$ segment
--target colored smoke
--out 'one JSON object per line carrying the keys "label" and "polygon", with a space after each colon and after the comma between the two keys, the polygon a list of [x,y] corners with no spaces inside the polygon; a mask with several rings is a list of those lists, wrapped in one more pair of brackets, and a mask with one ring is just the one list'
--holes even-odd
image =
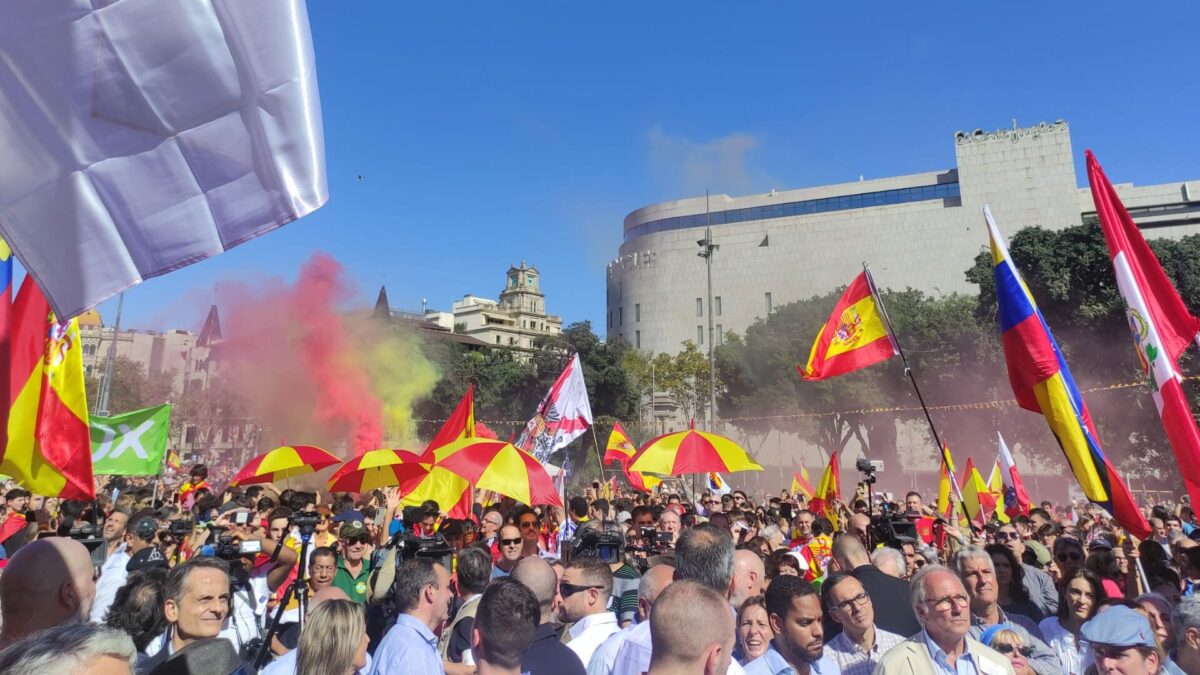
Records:
{"label": "colored smoke", "polygon": [[249,409],[244,413],[264,427],[259,451],[278,444],[315,444],[333,450],[343,445],[355,453],[410,441],[411,412],[414,401],[431,392],[439,377],[436,368],[423,356],[418,340],[370,318],[369,312],[351,312],[347,305],[355,293],[340,264],[326,253],[317,252],[301,268],[297,280],[290,285],[275,279],[259,284],[237,283],[218,285],[218,300],[223,317],[224,340],[220,345],[221,373]]}

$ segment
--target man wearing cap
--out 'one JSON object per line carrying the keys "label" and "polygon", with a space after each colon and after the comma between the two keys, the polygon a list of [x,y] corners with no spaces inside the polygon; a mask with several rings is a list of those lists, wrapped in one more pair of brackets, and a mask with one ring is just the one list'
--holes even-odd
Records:
{"label": "man wearing cap", "polygon": [[1103,609],[1090,620],[1083,624],[1080,635],[1082,641],[1088,645],[1098,673],[1123,673],[1127,675],[1156,675],[1163,671],[1164,656],[1160,651],[1148,620],[1136,611],[1124,606],[1118,605]]}
{"label": "man wearing cap", "polygon": [[997,531],[995,536],[996,542],[1002,544],[1010,549],[1020,563],[1023,571],[1023,586],[1033,603],[1042,611],[1045,616],[1056,616],[1058,605],[1058,594],[1053,581],[1047,573],[1029,564],[1025,560],[1026,544],[1016,526],[1012,524],[1004,524]]}
{"label": "man wearing cap", "polygon": [[365,604],[369,595],[368,581],[372,568],[368,551],[370,537],[362,520],[348,520],[343,522],[339,530],[340,553],[333,585],[345,591],[352,601]]}

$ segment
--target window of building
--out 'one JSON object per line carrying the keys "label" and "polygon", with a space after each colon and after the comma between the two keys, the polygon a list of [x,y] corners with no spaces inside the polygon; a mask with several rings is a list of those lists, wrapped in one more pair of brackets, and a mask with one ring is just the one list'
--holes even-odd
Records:
{"label": "window of building", "polygon": [[714,296],[714,316],[722,316],[722,300],[721,296]]}
{"label": "window of building", "polygon": [[766,313],[769,314],[773,312],[773,307],[772,292],[766,292],[765,297]]}
{"label": "window of building", "polygon": [[495,338],[496,345],[501,343],[501,338],[498,334]]}
{"label": "window of building", "polygon": [[641,318],[640,307],[640,302],[635,305],[635,322],[640,322]]}
{"label": "window of building", "polygon": [[704,330],[703,326],[697,325],[697,344],[702,346],[704,343]]}
{"label": "window of building", "polygon": [[696,317],[703,317],[703,298],[696,298],[695,303],[696,301]]}
{"label": "window of building", "polygon": [[714,343],[715,345],[719,345],[723,344],[723,327],[721,324],[717,324],[715,328]]}
{"label": "window of building", "polygon": [[635,330],[635,346],[637,349],[641,349],[641,337],[640,330]]}

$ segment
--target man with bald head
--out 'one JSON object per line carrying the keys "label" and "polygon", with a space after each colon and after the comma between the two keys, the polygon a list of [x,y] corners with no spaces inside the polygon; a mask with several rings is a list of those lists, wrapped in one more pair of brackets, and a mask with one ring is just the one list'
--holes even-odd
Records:
{"label": "man with bald head", "polygon": [[762,589],[765,576],[764,564],[759,555],[749,550],[735,550],[733,583],[729,598],[729,603],[735,611],[749,598],[760,594]]}
{"label": "man with bald head", "polygon": [[[681,581],[671,585],[661,593],[650,621],[651,638],[653,647],[649,675],[723,675],[729,667],[734,643],[734,618],[724,609],[728,604],[727,599],[712,589],[693,581]],[[697,616],[706,617],[703,621],[696,621]]]}
{"label": "man with bald head", "polygon": [[0,633],[0,650],[31,634],[72,621],[88,619],[96,591],[90,554],[84,546],[73,539],[61,537],[50,537],[31,542],[23,547],[10,559],[0,578],[0,611],[3,623]]}
{"label": "man with bald head", "polygon": [[654,604],[662,592],[673,580],[675,570],[671,564],[661,563],[649,568],[641,577],[638,589],[638,597],[637,622],[614,634],[594,652],[587,666],[587,675],[610,675],[613,671],[617,654],[629,636],[636,627],[649,621]]}
{"label": "man with bald head", "polygon": [[531,590],[538,601],[540,613],[540,622],[522,662],[522,671],[534,675],[585,675],[586,671],[578,656],[561,642],[557,624],[553,624],[558,598],[558,576],[549,563],[539,557],[531,556],[520,560],[512,570],[511,577]]}
{"label": "man with bald head", "polygon": [[[831,554],[832,563],[839,570],[854,576],[861,584],[872,601],[875,611],[875,625],[886,631],[903,636],[911,636],[921,629],[912,610],[906,603],[896,601],[897,598],[907,597],[909,592],[909,582],[886,574],[872,564],[865,547],[856,535],[844,534],[834,538]],[[842,631],[842,626],[833,620],[826,610],[824,627],[826,639],[831,640]]]}

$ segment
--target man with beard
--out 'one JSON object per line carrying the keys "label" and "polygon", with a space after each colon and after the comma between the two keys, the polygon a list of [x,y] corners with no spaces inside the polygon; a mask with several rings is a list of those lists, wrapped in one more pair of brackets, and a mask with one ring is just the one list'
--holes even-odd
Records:
{"label": "man with beard", "polygon": [[[721,595],[699,583],[688,581],[679,581],[666,588],[659,597],[650,620],[650,626],[653,649],[648,675],[724,675],[730,665],[734,639],[733,619],[726,610],[727,602]],[[695,621],[697,616],[711,617],[711,620]]]}
{"label": "man with beard", "polygon": [[126,525],[130,516],[128,511],[117,509],[109,514],[105,520],[101,532],[101,536],[104,541],[103,545],[96,547],[91,553],[94,568],[100,569],[108,558],[117,552],[124,541]]}
{"label": "man with beard", "polygon": [[812,584],[796,576],[784,575],[772,580],[765,595],[769,621],[775,636],[767,652],[744,666],[746,675],[828,675],[839,672],[836,663],[825,654],[821,607],[816,590]]}
{"label": "man with beard", "polygon": [[874,671],[874,675],[933,675],[937,673],[1012,673],[1012,666],[1005,656],[985,646],[968,635],[970,627],[970,598],[960,579],[945,567],[930,564],[920,568],[910,581],[910,604],[923,630],[887,652]]}

